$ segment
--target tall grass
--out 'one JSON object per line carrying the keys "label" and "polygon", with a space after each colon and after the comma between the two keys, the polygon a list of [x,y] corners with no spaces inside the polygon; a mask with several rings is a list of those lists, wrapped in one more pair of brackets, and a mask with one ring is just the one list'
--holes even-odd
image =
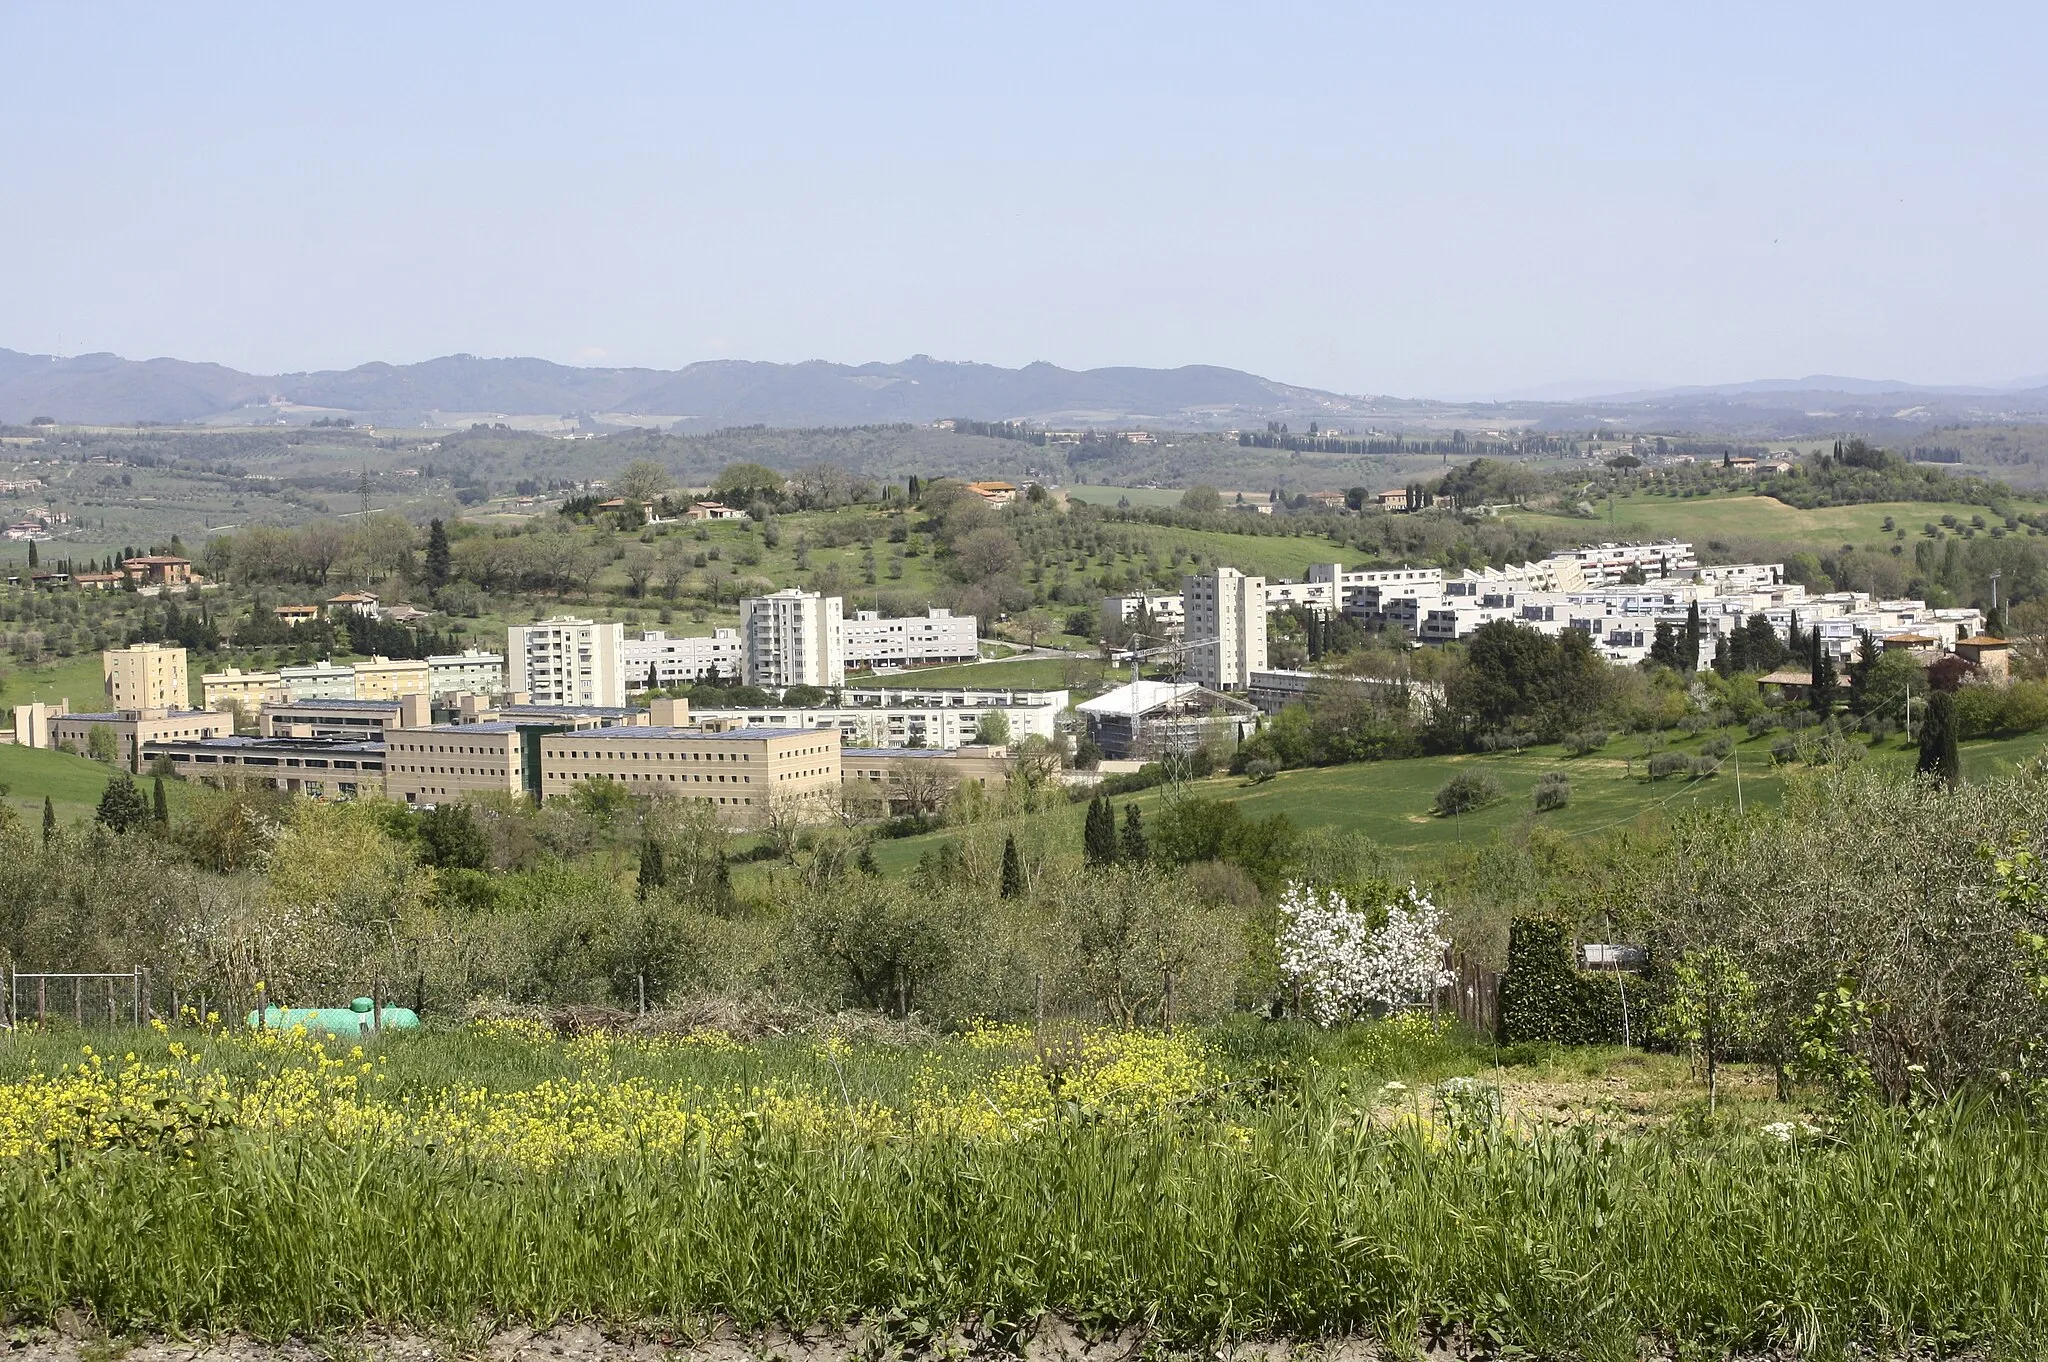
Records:
{"label": "tall grass", "polygon": [[680,1155],[580,1159],[544,1171],[430,1148],[236,1131],[177,1155],[107,1148],[0,1164],[0,1303],[24,1318],[82,1306],[113,1327],[144,1329],[240,1328],[268,1336],[385,1324],[464,1332],[482,1322],[729,1315],[743,1324],[809,1324],[865,1314],[941,1324],[972,1315],[1000,1330],[1050,1310],[1099,1327],[1139,1322],[1184,1342],[1240,1333],[1370,1330],[1403,1341],[1431,1322],[1459,1322],[1503,1344],[1603,1358],[1635,1358],[1645,1337],[1705,1350],[1979,1343],[2025,1352],[2048,1336],[2048,1161],[2042,1138],[1991,1108],[1958,1105],[1868,1119],[1830,1139],[1776,1140],[1752,1130],[1681,1126],[1643,1137],[1460,1131],[1356,1109],[1333,1078],[1314,1078],[1261,1103],[1225,1094],[1133,1124],[1068,1113],[1049,1129],[1012,1139],[911,1132],[814,1140],[758,1122],[735,1144],[700,1140]]}

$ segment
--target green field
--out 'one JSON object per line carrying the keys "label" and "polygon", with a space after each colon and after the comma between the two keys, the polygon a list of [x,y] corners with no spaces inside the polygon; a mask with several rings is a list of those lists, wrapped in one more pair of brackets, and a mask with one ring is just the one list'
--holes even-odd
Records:
{"label": "green field", "polygon": [[1611,529],[1605,501],[1597,504],[1598,520],[1534,511],[1511,511],[1502,517],[1530,528],[1540,528],[1564,538],[1605,539],[1686,538],[1704,547],[1709,540],[1752,539],[1773,541],[1817,552],[1829,552],[1848,542],[1862,547],[1897,542],[1881,528],[1887,515],[1908,533],[1908,542],[1920,535],[1923,525],[1952,513],[1966,523],[1977,514],[1993,520],[1984,507],[1959,503],[1909,502],[1872,503],[1801,510],[1766,496],[1740,493],[1690,498],[1639,494],[1616,498]]}
{"label": "green field", "polygon": [[[68,822],[91,817],[115,768],[81,756],[50,750],[24,747],[0,743],[0,784],[6,787],[5,803],[25,817],[40,820],[44,799],[49,797],[60,820]],[[166,780],[166,795],[174,816],[184,801],[185,787],[177,781]],[[147,794],[151,778],[143,776],[139,782]]]}
{"label": "green field", "polygon": [[998,687],[1044,689],[1103,689],[1106,667],[1098,659],[1031,657],[906,671],[852,684],[869,684],[889,688],[964,687],[983,688]]}
{"label": "green field", "polygon": [[[1188,783],[1184,791],[1235,802],[1254,819],[1284,813],[1298,829],[1326,827],[1362,834],[1394,854],[1421,860],[1461,844],[1478,845],[1529,820],[1574,835],[1592,835],[1648,815],[1668,817],[1692,808],[1735,803],[1739,796],[1744,806],[1772,807],[1781,799],[1785,770],[1772,764],[1771,745],[1784,734],[1775,732],[1742,741],[1717,775],[1694,779],[1676,776],[1653,782],[1645,778],[1646,757],[1639,738],[1616,738],[1599,753],[1572,759],[1555,746],[1532,748],[1518,754],[1432,757],[1282,772],[1262,785],[1226,775]],[[1434,793],[1453,773],[1480,769],[1498,778],[1506,797],[1484,809],[1456,818],[1439,818],[1430,812]],[[2008,772],[2041,754],[2048,739],[2033,736],[1966,743],[1962,748],[1967,779],[1978,782]],[[944,831],[876,844],[876,861],[888,873],[910,868],[928,850],[956,834]],[[1571,777],[1570,803],[1563,809],[1536,814],[1531,795],[1539,776],[1559,770]],[[1870,750],[1869,760],[1909,770],[1917,751],[1894,740]],[[1165,794],[1158,788],[1119,798],[1117,803],[1136,803],[1148,818],[1156,813]],[[1078,804],[1065,811],[1079,837],[1086,806]],[[1699,739],[1670,743],[1671,751],[1697,752]]]}
{"label": "green field", "polygon": [[0,700],[9,706],[38,701],[52,703],[61,699],[70,701],[71,712],[100,712],[108,705],[101,660],[97,653],[86,653],[30,667],[23,667],[6,674]]}

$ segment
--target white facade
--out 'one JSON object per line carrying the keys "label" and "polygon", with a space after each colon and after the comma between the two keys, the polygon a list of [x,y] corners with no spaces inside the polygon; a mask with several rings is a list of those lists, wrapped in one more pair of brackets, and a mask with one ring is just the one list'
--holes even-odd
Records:
{"label": "white facade", "polygon": [[752,685],[775,688],[797,685],[828,687],[843,685],[845,674],[843,647],[843,600],[790,588],[762,597],[742,600],[740,633],[743,652],[743,681]]}
{"label": "white facade", "polygon": [[506,691],[506,662],[503,654],[472,648],[456,654],[428,656],[429,695],[436,698],[463,692],[481,695],[498,695]]}
{"label": "white facade", "polygon": [[845,667],[896,667],[968,662],[978,660],[978,618],[972,615],[954,616],[948,608],[931,607],[922,617],[884,617],[873,611],[859,611],[842,625],[842,656]]}
{"label": "white facade", "polygon": [[665,689],[704,681],[707,672],[721,680],[737,679],[743,670],[743,650],[739,630],[719,627],[711,636],[672,637],[659,630],[647,630],[637,639],[626,639],[622,647],[628,691],[646,690],[651,683]]}
{"label": "white facade", "polygon": [[1178,641],[1185,636],[1185,601],[1182,595],[1137,594],[1102,598],[1100,609],[1104,625],[1134,625],[1142,615],[1148,619],[1150,636],[1143,641],[1145,646],[1160,646]]}
{"label": "white facade", "polygon": [[279,668],[279,683],[291,701],[327,699],[353,699],[356,695],[356,676],[353,668],[324,660],[315,664]]}
{"label": "white facade", "polygon": [[1588,583],[1616,583],[1632,569],[1640,570],[1648,580],[1677,575],[1699,567],[1692,543],[1676,540],[1664,540],[1647,543],[1606,543],[1582,546],[1575,550],[1561,550],[1550,555],[1547,561],[1568,562],[1578,565]]}
{"label": "white facade", "polygon": [[975,743],[983,714],[1000,711],[1008,721],[1008,741],[1012,746],[1028,737],[1056,738],[1059,709],[1048,705],[918,706],[879,708],[843,704],[831,707],[691,708],[691,722],[713,727],[745,727],[831,729],[838,732],[847,746],[873,749],[890,748],[955,749]]}
{"label": "white facade", "polygon": [[1202,686],[1216,690],[1243,690],[1249,683],[1250,673],[1268,668],[1265,591],[1264,578],[1246,576],[1233,568],[1221,567],[1184,579],[1187,638],[1194,644],[1189,650],[1190,672]]}
{"label": "white facade", "polygon": [[508,627],[507,692],[525,693],[533,704],[619,706],[625,703],[623,660],[623,625],[568,617],[557,617],[529,625]]}

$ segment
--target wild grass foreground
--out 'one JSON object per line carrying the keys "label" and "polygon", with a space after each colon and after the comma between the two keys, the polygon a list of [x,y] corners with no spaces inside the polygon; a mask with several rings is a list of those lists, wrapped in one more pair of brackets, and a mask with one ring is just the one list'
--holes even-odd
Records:
{"label": "wild grass foreground", "polygon": [[1482,1052],[1412,1019],[1317,1036],[1288,1025],[1240,1024],[1198,1032],[986,1030],[951,1039],[851,1040],[832,1034],[743,1043],[721,1033],[558,1040],[527,1024],[500,1021],[364,1047],[309,1035],[102,1034],[120,1053],[24,1034],[0,1050],[0,1300],[17,1321],[81,1309],[110,1329],[320,1334],[377,1326],[469,1333],[481,1323],[732,1319],[744,1326],[885,1319],[913,1331],[969,1320],[1000,1335],[1051,1311],[1093,1328],[1143,1323],[1165,1340],[1364,1331],[1394,1342],[1449,1324],[1499,1345],[1593,1357],[1637,1357],[1647,1343],[1700,1351],[1978,1345],[2022,1355],[2048,1336],[2048,1149],[2020,1119],[1992,1107],[1953,1102],[1825,1120],[1760,1101],[1640,1125],[1533,1121],[1503,1108]]}

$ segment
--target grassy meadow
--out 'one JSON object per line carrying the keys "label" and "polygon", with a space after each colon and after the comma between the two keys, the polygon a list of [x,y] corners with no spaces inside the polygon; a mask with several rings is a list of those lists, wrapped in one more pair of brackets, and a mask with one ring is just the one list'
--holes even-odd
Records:
{"label": "grassy meadow", "polygon": [[1768,1080],[1738,1072],[1711,1115],[1679,1060],[1630,1052],[1476,1048],[1413,1017],[1328,1032],[1248,1020],[1195,1032],[993,1029],[954,1036],[856,1037],[829,1026],[754,1043],[717,1031],[556,1039],[531,1023],[489,1022],[359,1044],[303,1035],[101,1032],[17,1036],[0,1053],[0,1301],[24,1324],[83,1310],[104,1330],[335,1337],[373,1326],[468,1338],[500,1326],[578,1321],[799,1328],[862,1319],[909,1347],[959,1327],[1008,1347],[1047,1312],[1101,1332],[1142,1325],[1151,1346],[1195,1348],[1240,1338],[1363,1335],[1401,1352],[1453,1331],[1490,1351],[1629,1359],[1649,1343],[1690,1356],[1980,1345],[2016,1357],[2048,1330],[2048,1294],[2036,1247],[2048,1202],[2043,1137],[1985,1107],[1947,1106],[1832,1120],[1771,1099]]}
{"label": "grassy meadow", "polygon": [[1680,537],[1704,547],[1711,541],[1764,541],[1825,553],[1847,543],[1888,552],[1895,538],[1882,527],[1887,516],[1907,532],[1907,550],[1926,524],[1951,513],[1967,524],[1974,515],[1990,517],[1984,506],[1961,503],[1891,502],[1799,509],[1763,495],[1742,492],[1689,497],[1637,493],[1616,498],[1611,528],[1605,500],[1596,504],[1597,520],[1538,511],[1511,511],[1503,517],[1528,528],[1548,530],[1562,537],[1593,540]]}
{"label": "grassy meadow", "polygon": [[[1647,817],[1673,817],[1693,808],[1737,803],[1739,789],[1744,806],[1773,807],[1780,801],[1788,767],[1773,764],[1772,744],[1786,735],[1777,731],[1743,739],[1714,776],[1646,778],[1647,753],[1637,737],[1617,737],[1596,753],[1574,757],[1552,744],[1513,753],[1427,757],[1282,771],[1263,783],[1227,774],[1184,783],[1173,792],[1233,801],[1253,819],[1283,813],[1299,829],[1321,828],[1360,833],[1394,854],[1417,859],[1461,845],[1477,846],[1529,822],[1574,835],[1592,835]],[[2040,734],[1973,742],[1961,745],[1966,778],[1982,782],[2036,759],[2048,743]],[[1447,819],[1430,812],[1434,793],[1452,774],[1477,769],[1498,779],[1505,797],[1473,812]],[[958,832],[941,831],[874,844],[875,861],[886,872],[905,871]],[[1539,778],[1560,771],[1571,779],[1569,803],[1563,808],[1537,813],[1531,796]],[[1868,748],[1868,760],[1910,770],[1918,750],[1896,739]],[[1170,792],[1157,787],[1116,798],[1153,817]],[[1695,755],[1705,738],[1674,736],[1658,748]],[[1080,836],[1086,805],[1062,811]]]}

